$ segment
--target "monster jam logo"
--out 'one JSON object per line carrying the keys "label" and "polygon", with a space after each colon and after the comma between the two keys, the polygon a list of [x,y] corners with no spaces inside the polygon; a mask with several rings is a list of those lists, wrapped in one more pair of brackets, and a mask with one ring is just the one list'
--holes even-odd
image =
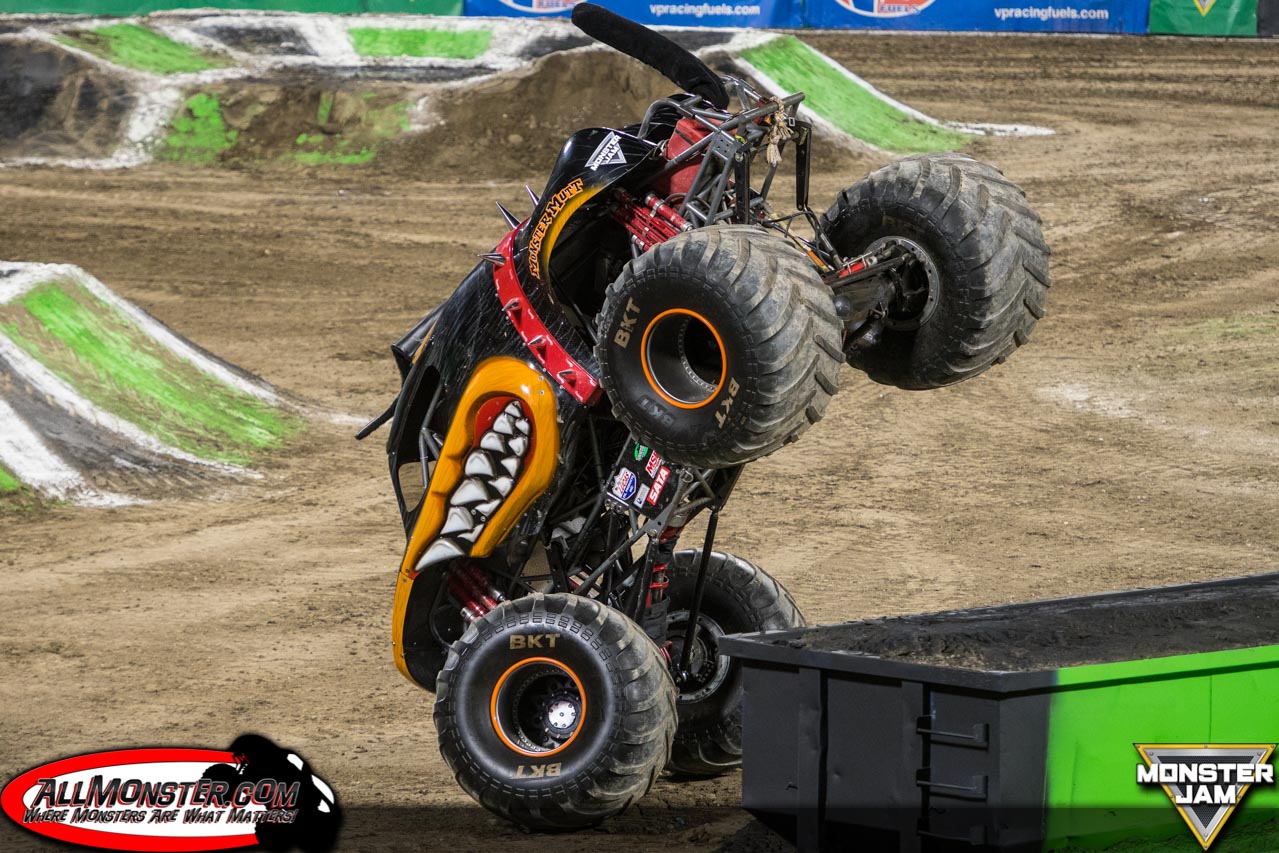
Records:
{"label": "monster jam logo", "polygon": [[853,12],[860,15],[879,18],[900,17],[919,13],[936,1],[934,0],[836,0],[840,5]]}
{"label": "monster jam logo", "polygon": [[604,165],[625,164],[627,161],[621,149],[621,140],[616,133],[610,132],[595,150],[587,162],[585,167],[595,170]]}
{"label": "monster jam logo", "polygon": [[552,196],[537,224],[528,244],[528,262],[530,274],[541,281],[541,253],[543,242],[552,223],[570,199],[582,192],[584,184],[582,179],[578,178],[568,184]]}
{"label": "monster jam logo", "polygon": [[1252,784],[1274,784],[1274,767],[1267,762],[1276,744],[1134,744],[1145,763],[1136,765],[1136,782],[1143,785],[1160,785],[1172,802],[1204,850],[1208,849]]}

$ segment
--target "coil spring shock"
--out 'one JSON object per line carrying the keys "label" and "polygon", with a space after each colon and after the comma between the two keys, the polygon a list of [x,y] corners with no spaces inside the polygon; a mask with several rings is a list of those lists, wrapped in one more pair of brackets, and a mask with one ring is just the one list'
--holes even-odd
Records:
{"label": "coil spring shock", "polygon": [[478,564],[466,561],[449,569],[446,579],[447,589],[461,607],[461,614],[465,622],[470,623],[496,608],[504,599],[503,595],[493,586],[488,575]]}

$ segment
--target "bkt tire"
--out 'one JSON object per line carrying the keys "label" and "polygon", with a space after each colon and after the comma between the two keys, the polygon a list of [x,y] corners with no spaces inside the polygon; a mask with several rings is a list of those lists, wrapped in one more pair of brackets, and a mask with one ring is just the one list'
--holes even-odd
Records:
{"label": "bkt tire", "polygon": [[847,259],[859,255],[885,240],[904,240],[928,256],[936,282],[929,290],[926,318],[913,329],[910,322],[889,322],[878,339],[861,347],[854,339],[848,350],[848,362],[877,382],[910,390],[938,388],[971,378],[1000,363],[1026,342],[1038,320],[1044,316],[1049,283],[1048,248],[1042,235],[1040,219],[1029,206],[1023,191],[992,166],[955,152],[908,157],[880,169],[843,192],[821,219],[833,246]]}
{"label": "bkt tire", "polygon": [[614,415],[642,442],[676,463],[709,468],[729,467],[759,458],[794,440],[821,417],[837,387],[842,329],[831,296],[810,260],[782,237],[751,226],[713,226],[682,234],[629,262],[608,290],[598,320],[597,352],[604,388],[612,403]]}
{"label": "bkt tire", "polygon": [[662,657],[650,639],[624,615],[593,600],[569,594],[534,595],[506,602],[471,624],[453,647],[438,680],[434,716],[442,754],[463,789],[488,810],[534,830],[568,830],[594,825],[618,813],[646,794],[667,761],[676,724],[675,687]]}
{"label": "bkt tire", "polygon": [[[699,631],[689,667],[691,678],[679,688],[678,707],[679,723],[667,769],[692,776],[715,776],[739,767],[742,759],[741,732],[742,678],[741,663],[718,652],[718,638],[730,634],[793,629],[807,624],[793,599],[781,584],[757,566],[731,554],[711,552],[699,620]],[[673,641],[672,658],[680,661],[702,552],[698,549],[677,552],[668,567],[670,608],[667,636]]]}

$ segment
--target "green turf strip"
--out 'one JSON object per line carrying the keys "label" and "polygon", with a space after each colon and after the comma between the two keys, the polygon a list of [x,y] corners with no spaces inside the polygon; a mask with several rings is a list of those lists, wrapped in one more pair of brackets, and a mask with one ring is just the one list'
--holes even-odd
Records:
{"label": "green turf strip", "polygon": [[297,427],[292,421],[259,400],[215,379],[156,342],[134,322],[75,283],[43,283],[16,302],[0,307],[0,330],[94,404],[134,424],[165,443],[206,459],[239,464],[249,463],[252,452],[277,446]]}
{"label": "green turf strip", "polygon": [[849,134],[884,150],[904,154],[950,150],[961,147],[971,138],[967,135],[915,119],[861,87],[830,65],[811,48],[793,36],[781,36],[758,47],[745,50],[741,56],[789,92],[805,92],[804,105]]}
{"label": "green turf strip", "polygon": [[4,467],[0,466],[0,493],[16,491],[21,487],[19,481],[7,471]]}
{"label": "green turf strip", "polygon": [[143,71],[162,74],[196,72],[223,66],[223,63],[193,48],[170,39],[141,25],[121,23],[73,33],[60,39],[64,43],[84,49],[114,63]]}
{"label": "green turf strip", "polygon": [[165,139],[159,155],[164,159],[192,163],[210,163],[235,144],[238,134],[236,130],[227,128],[221,110],[220,101],[216,95],[198,92],[187,100],[182,111],[172,120],[170,133]]}
{"label": "green turf strip", "polygon": [[352,28],[349,32],[354,48],[359,55],[368,57],[395,56],[473,59],[481,55],[489,46],[492,36],[491,32],[486,30],[469,30],[457,31],[418,29]]}

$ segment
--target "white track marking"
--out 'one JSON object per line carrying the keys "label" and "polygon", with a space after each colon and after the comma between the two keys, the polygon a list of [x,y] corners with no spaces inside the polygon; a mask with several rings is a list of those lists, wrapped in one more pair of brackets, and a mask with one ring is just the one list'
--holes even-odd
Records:
{"label": "white track marking", "polygon": [[0,277],[0,305],[9,302],[41,283],[59,279],[69,279],[77,283],[104,302],[130,318],[145,332],[177,356],[230,386],[273,405],[281,402],[274,390],[264,382],[253,380],[236,372],[192,346],[137,306],[121,297],[96,278],[77,266],[64,264],[14,263],[0,262],[0,273],[11,272],[8,276]]}
{"label": "white track marking", "polygon": [[239,466],[204,459],[160,441],[133,424],[102,409],[82,396],[63,380],[0,333],[0,359],[6,362],[17,377],[25,381],[51,401],[76,417],[116,434],[150,452],[241,476],[261,477],[261,475]]}
{"label": "white track marking", "polygon": [[0,463],[21,481],[48,497],[59,500],[72,499],[79,504],[93,506],[119,506],[133,504],[139,501],[121,495],[96,492],[88,488],[82,476],[48,448],[17,413],[4,400],[0,400]]}

